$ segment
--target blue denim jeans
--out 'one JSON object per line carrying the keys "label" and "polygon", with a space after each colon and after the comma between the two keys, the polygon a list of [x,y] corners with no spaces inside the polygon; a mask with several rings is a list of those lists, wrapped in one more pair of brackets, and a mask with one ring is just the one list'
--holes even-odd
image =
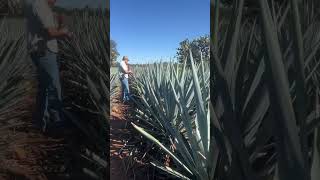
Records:
{"label": "blue denim jeans", "polygon": [[124,102],[127,101],[131,100],[130,99],[129,91],[129,87],[128,78],[125,78],[125,77],[121,79],[122,91],[122,97]]}
{"label": "blue denim jeans", "polygon": [[41,127],[43,131],[46,131],[49,126],[53,124],[62,122],[62,102],[61,87],[59,69],[57,61],[57,55],[47,50],[43,55],[35,54],[31,54],[32,61],[33,61],[36,67],[38,76],[38,82],[37,105],[37,112],[33,115],[36,115],[34,119],[36,124]]}

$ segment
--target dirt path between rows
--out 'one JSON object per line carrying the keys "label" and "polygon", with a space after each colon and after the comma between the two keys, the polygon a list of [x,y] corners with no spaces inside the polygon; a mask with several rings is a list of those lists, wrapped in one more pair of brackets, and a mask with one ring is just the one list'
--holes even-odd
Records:
{"label": "dirt path between rows", "polygon": [[130,102],[129,104],[124,105],[120,99],[120,88],[117,88],[117,92],[115,96],[111,101],[111,108],[110,131],[110,180],[150,180],[150,172],[146,172],[150,169],[146,164],[139,161],[135,155],[132,155],[131,152],[134,145],[133,141],[135,141],[135,135],[133,130],[130,124],[130,120],[132,120],[132,116],[134,109],[134,103]]}
{"label": "dirt path between rows", "polygon": [[[83,137],[80,137],[81,132],[75,128],[70,128],[66,137],[56,138],[49,137],[43,134],[39,129],[34,126],[32,118],[32,114],[36,109],[35,105],[36,87],[36,81],[32,79],[29,85],[26,89],[27,92],[24,98],[18,103],[23,103],[22,109],[13,109],[10,113],[15,115],[14,117],[4,116],[4,120],[0,115],[0,126],[0,180],[20,179],[33,180],[49,180],[80,179],[84,176],[81,170],[81,163],[79,163],[80,155],[80,146],[83,141]],[[87,176],[82,179],[88,179]]]}
{"label": "dirt path between rows", "polygon": [[[0,131],[0,148],[1,152],[0,159],[0,179],[17,179],[40,180],[48,180],[50,174],[55,174],[54,178],[57,179],[61,175],[64,170],[61,165],[64,164],[62,157],[65,145],[62,139],[56,139],[47,137],[41,133],[39,129],[35,128],[32,122],[32,114],[35,110],[35,82],[30,80],[30,86],[25,88],[28,90],[28,94],[23,99],[20,103],[24,104],[23,108],[10,112],[16,114],[15,118],[8,117],[8,123],[4,120],[0,123],[6,124],[6,127],[2,127]],[[56,156],[49,156],[53,153]]]}
{"label": "dirt path between rows", "polygon": [[126,168],[125,160],[128,156],[128,151],[122,149],[125,148],[125,140],[130,136],[130,132],[127,128],[127,123],[126,116],[130,107],[128,105],[124,105],[120,100],[119,89],[118,87],[117,94],[115,95],[115,99],[112,99],[112,104],[110,124],[110,179],[113,180],[129,180],[129,179]]}

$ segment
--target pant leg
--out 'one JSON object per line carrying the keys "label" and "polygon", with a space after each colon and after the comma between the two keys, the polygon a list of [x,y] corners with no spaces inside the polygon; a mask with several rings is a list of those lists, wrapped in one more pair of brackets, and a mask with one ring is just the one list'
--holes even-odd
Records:
{"label": "pant leg", "polygon": [[129,79],[127,77],[126,80],[127,79],[126,84],[127,94],[129,98],[130,92],[129,83]]}
{"label": "pant leg", "polygon": [[48,73],[50,77],[50,81],[48,88],[48,103],[49,113],[52,118],[52,120],[56,122],[60,122],[63,121],[62,110],[63,104],[62,106],[62,101],[61,86],[59,68],[57,60],[57,55],[53,53],[49,53],[48,55],[49,63],[47,67],[48,67]]}
{"label": "pant leg", "polygon": [[49,122],[48,103],[47,88],[48,84],[46,80],[46,76],[43,75],[44,73],[43,69],[41,68],[40,59],[43,58],[36,55],[32,54],[31,53],[31,58],[33,62],[36,67],[37,77],[38,83],[36,101],[36,109],[33,116],[33,120],[34,122],[37,126],[46,128],[47,124],[48,120]]}
{"label": "pant leg", "polygon": [[59,75],[59,71],[58,67],[56,54],[50,52],[46,52],[45,56],[40,57],[34,56],[32,58],[37,68],[38,75],[39,85],[37,100],[38,110],[39,108],[38,118],[41,122],[43,128],[47,127],[48,122],[61,121],[62,100],[61,93],[61,87]]}
{"label": "pant leg", "polygon": [[127,88],[126,81],[127,83],[127,78],[123,78],[121,79],[122,93],[122,99],[123,101],[127,101]]}
{"label": "pant leg", "polygon": [[129,100],[129,89],[128,78],[124,78],[123,82],[124,86],[124,100],[127,101]]}
{"label": "pant leg", "polygon": [[125,88],[123,78],[120,79],[121,84],[120,82],[121,86],[121,99],[124,101],[125,98],[124,89]]}

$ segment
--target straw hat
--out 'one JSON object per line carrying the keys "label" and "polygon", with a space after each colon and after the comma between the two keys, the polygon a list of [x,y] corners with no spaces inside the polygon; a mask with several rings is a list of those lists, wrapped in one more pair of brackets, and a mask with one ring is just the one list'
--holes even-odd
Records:
{"label": "straw hat", "polygon": [[128,60],[129,62],[128,56],[123,56],[123,60],[122,58],[123,62],[124,60]]}

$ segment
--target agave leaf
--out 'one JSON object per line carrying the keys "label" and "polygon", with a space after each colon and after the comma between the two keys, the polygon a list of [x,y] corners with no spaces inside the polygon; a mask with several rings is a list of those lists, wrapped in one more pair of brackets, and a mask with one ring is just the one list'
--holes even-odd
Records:
{"label": "agave leaf", "polygon": [[314,135],[313,153],[313,155],[311,167],[311,180],[316,180],[320,178],[320,172],[319,174],[320,164],[320,157],[319,152],[320,154],[319,147],[319,128],[315,130]]}
{"label": "agave leaf", "polygon": [[161,165],[160,163],[155,162],[151,162],[152,165],[172,175],[176,177],[181,179],[190,180],[190,179],[177,171],[170,168],[171,167]]}
{"label": "agave leaf", "polygon": [[194,89],[194,90],[196,93],[197,109],[196,126],[197,129],[196,129],[200,135],[204,150],[204,154],[207,156],[209,150],[210,138],[210,132],[208,128],[209,127],[210,127],[210,119],[206,118],[205,110],[204,106],[204,102],[202,98],[202,94],[200,89],[200,85],[197,74],[195,70],[195,68],[194,64],[191,50],[189,50],[190,56],[191,65],[193,73]]}
{"label": "agave leaf", "polygon": [[211,1],[212,3],[215,2],[214,7],[213,5],[214,9],[213,11],[214,13],[214,18],[213,29],[214,27],[213,33],[214,31],[213,36],[213,44],[214,48],[218,48],[218,40],[219,36],[218,32],[219,28],[219,14],[220,4],[220,0],[214,0],[216,1]]}
{"label": "agave leaf", "polygon": [[136,125],[133,123],[131,123],[135,129],[136,129],[146,137],[150,140],[157,144],[159,147],[165,151],[172,157],[183,167],[184,167],[184,169],[192,175],[193,174],[179,159],[167,148],[158,140],[150,134],[140,127]]}
{"label": "agave leaf", "polygon": [[[268,58],[266,60],[266,66],[269,73],[270,79],[269,84],[271,93],[270,94],[273,107],[273,111],[277,112],[278,116],[278,123],[282,122],[278,126],[283,128],[278,130],[279,134],[277,136],[280,142],[278,143],[281,148],[279,165],[280,171],[280,177],[290,177],[294,178],[303,179],[305,176],[303,169],[304,160],[303,160],[301,148],[298,135],[298,130],[296,125],[295,116],[293,109],[290,95],[288,82],[284,67],[279,44],[277,36],[274,25],[272,22],[269,7],[266,1],[262,0],[259,0],[259,4],[261,9],[261,13],[263,26],[264,38],[267,49]],[[287,156],[291,157],[289,159],[296,161],[295,162],[293,168],[295,173],[290,172],[285,168],[290,167],[289,165],[288,158],[285,158]]]}

